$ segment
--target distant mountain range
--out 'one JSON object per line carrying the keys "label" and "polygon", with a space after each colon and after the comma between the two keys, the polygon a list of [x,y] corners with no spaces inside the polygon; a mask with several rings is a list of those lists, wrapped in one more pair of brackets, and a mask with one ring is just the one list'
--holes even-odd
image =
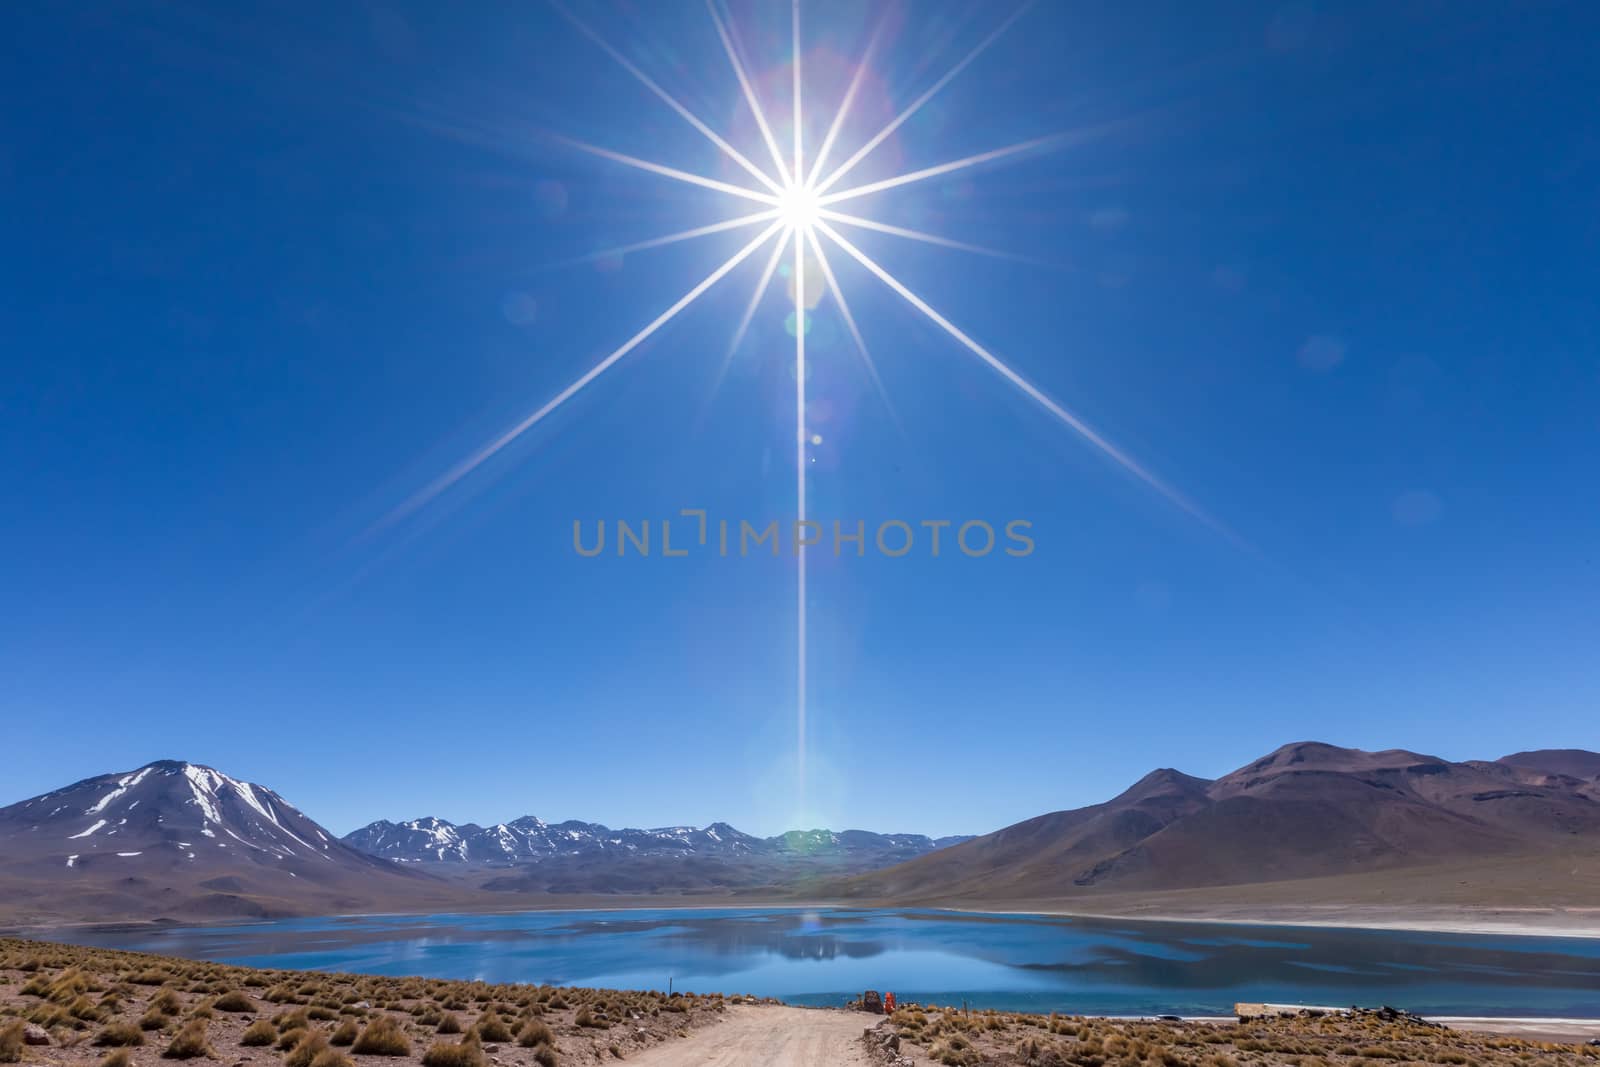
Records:
{"label": "distant mountain range", "polygon": [[575,895],[766,891],[773,894],[806,877],[859,873],[913,858],[966,838],[931,839],[922,835],[816,830],[758,839],[721,822],[702,828],[620,829],[575,821],[552,825],[531,816],[488,827],[427,818],[401,823],[379,821],[338,840],[271,789],[234,778],[207,766],[161,760],[132,771],[97,776],[0,810],[0,909],[43,919],[121,917],[252,917],[385,908],[468,906],[493,894]]}
{"label": "distant mountain range", "polygon": [[508,865],[592,856],[740,857],[791,858],[799,860],[835,859],[856,866],[881,866],[909,859],[970,838],[960,837],[931,838],[914,834],[881,834],[868,831],[791,831],[768,839],[748,835],[721,821],[702,828],[681,826],[652,829],[611,829],[601,824],[572,821],[550,824],[531,815],[486,827],[471,823],[458,825],[432,816],[401,823],[377,821],[344,836],[343,842],[366,853],[402,863]]}
{"label": "distant mountain range", "polygon": [[[1268,884],[1302,887],[1316,879],[1367,877],[1378,887],[1385,872],[1479,865],[1504,860],[1523,864],[1531,880],[1564,868],[1591,878],[1600,855],[1600,754],[1578,750],[1527,751],[1492,762],[1454,762],[1402,750],[1368,752],[1310,742],[1288,745],[1215,781],[1157,769],[1108,803],[1039,816],[928,856],[827,887],[836,896],[873,899],[1005,902],[1044,901],[1094,908],[1094,901],[1125,894]],[[1564,887],[1551,883],[1549,895],[1562,895]]]}
{"label": "distant mountain range", "polygon": [[1402,908],[1426,905],[1594,910],[1600,902],[1600,754],[1581,750],[1524,751],[1495,761],[1452,762],[1408,751],[1367,752],[1310,742],[1288,745],[1215,781],[1158,769],[1107,803],[1048,814],[972,839],[818,830],[758,839],[721,822],[701,828],[614,829],[581,821],[550,824],[530,816],[488,827],[433,819],[373,823],[338,840],[271,790],[196,764],[168,761],[88,779],[0,810],[0,918],[16,923],[136,918],[227,918],[371,911],[419,911],[585,903],[619,896],[936,905],[1147,914],[1216,913],[1221,901],[1258,916],[1279,905],[1335,907],[1358,901]]}

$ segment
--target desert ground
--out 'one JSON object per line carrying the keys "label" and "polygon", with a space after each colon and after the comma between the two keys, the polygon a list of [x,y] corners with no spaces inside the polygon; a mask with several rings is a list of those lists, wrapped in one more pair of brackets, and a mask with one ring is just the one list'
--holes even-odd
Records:
{"label": "desert ground", "polygon": [[1298,1016],[1231,1021],[1118,1020],[905,1005],[887,1017],[864,1012],[793,1008],[744,996],[685,995],[259,969],[34,941],[0,939],[0,1063],[50,1064],[65,1067],[154,1067],[163,1060],[191,1059],[243,1067],[546,1067],[627,1060],[662,1067],[762,1064],[783,1067],[935,1063],[983,1067],[1268,1067],[1338,1067],[1395,1063],[1483,1065],[1600,1064],[1600,1046],[1580,1044],[1583,1027],[1518,1024],[1478,1020],[1452,1028],[1392,1014]]}

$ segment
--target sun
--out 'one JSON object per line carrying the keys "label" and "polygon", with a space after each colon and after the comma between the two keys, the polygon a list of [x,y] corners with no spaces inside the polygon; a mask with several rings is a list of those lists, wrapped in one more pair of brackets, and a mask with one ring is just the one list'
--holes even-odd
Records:
{"label": "sun", "polygon": [[778,196],[777,205],[778,217],[786,227],[803,235],[808,235],[821,218],[822,204],[816,188],[810,183],[790,182]]}

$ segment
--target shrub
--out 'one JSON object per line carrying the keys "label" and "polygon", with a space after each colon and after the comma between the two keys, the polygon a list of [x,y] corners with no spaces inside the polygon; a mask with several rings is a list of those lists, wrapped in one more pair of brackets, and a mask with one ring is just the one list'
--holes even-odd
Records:
{"label": "shrub", "polygon": [[354,1062],[344,1053],[332,1048],[328,1048],[318,1053],[311,1062],[311,1067],[354,1067]]}
{"label": "shrub", "polygon": [[194,1019],[184,1025],[163,1054],[166,1058],[183,1059],[201,1057],[216,1058],[215,1052],[207,1041],[207,1023],[202,1019]]}
{"label": "shrub", "polygon": [[273,1016],[272,1020],[278,1031],[283,1032],[293,1029],[304,1029],[309,1027],[309,1016],[305,1008],[292,1011],[285,1011]]}
{"label": "shrub", "polygon": [[[553,1047],[547,1044],[538,1046],[532,1053],[534,1061],[542,1067],[557,1067],[558,1060],[557,1055]],[[617,1046],[612,1046],[614,1051]]]}
{"label": "shrub", "polygon": [[262,1018],[257,1018],[246,1029],[240,1039],[240,1045],[254,1047],[273,1045],[277,1038],[277,1030],[269,1020]]}
{"label": "shrub", "polygon": [[458,1043],[435,1042],[425,1053],[422,1059],[423,1067],[485,1067],[485,1062],[480,1045],[469,1037]]}
{"label": "shrub", "polygon": [[318,1054],[329,1049],[327,1036],[316,1030],[305,1034],[286,1055],[283,1060],[285,1067],[309,1067]]}
{"label": "shrub", "polygon": [[24,1037],[26,1025],[24,1021],[17,1019],[0,1028],[0,1063],[15,1063],[20,1061],[25,1041]]}
{"label": "shrub", "polygon": [[139,1026],[129,1023],[111,1023],[102,1029],[94,1038],[93,1044],[97,1046],[106,1046],[123,1047],[144,1045],[144,1032]]}
{"label": "shrub", "polygon": [[156,1011],[168,1015],[173,1015],[179,1012],[183,1006],[181,998],[171,989],[165,989],[151,999],[148,1006],[149,1010]]}
{"label": "shrub", "polygon": [[234,1013],[253,1013],[257,1010],[257,1006],[250,998],[240,991],[234,990],[224,994],[214,1002],[213,1007],[219,1011]]}
{"label": "shrub", "polygon": [[307,1028],[301,1027],[294,1027],[288,1030],[281,1031],[277,1037],[276,1046],[279,1050],[287,1051],[297,1045],[309,1032]]}
{"label": "shrub", "polygon": [[333,1033],[330,1038],[330,1043],[335,1046],[350,1046],[356,1039],[361,1029],[355,1020],[347,1018],[341,1024]]}
{"label": "shrub", "polygon": [[126,1048],[117,1048],[108,1053],[100,1062],[99,1067],[133,1067],[131,1055]]}
{"label": "shrub", "polygon": [[150,1031],[163,1030],[172,1021],[170,1016],[164,1014],[152,1008],[141,1016],[138,1024],[142,1030]]}
{"label": "shrub", "polygon": [[458,1017],[450,1012],[446,1012],[438,1021],[436,1032],[440,1034],[460,1034],[462,1029]]}
{"label": "shrub", "polygon": [[475,1028],[481,1040],[491,1042],[510,1042],[514,1036],[508,1026],[493,1012],[489,1011],[483,1014],[476,1024]]}
{"label": "shrub", "polygon": [[410,1053],[409,1041],[394,1018],[387,1015],[380,1015],[369,1023],[355,1040],[352,1051],[358,1054],[393,1056],[404,1056]]}
{"label": "shrub", "polygon": [[549,1026],[540,1020],[531,1020],[522,1027],[517,1039],[519,1044],[524,1047],[532,1048],[541,1044],[548,1045],[554,1045],[554,1036]]}

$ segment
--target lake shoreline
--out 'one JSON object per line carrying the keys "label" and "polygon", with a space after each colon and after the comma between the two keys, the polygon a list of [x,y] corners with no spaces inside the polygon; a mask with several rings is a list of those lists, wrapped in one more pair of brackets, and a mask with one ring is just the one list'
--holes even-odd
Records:
{"label": "lake shoreline", "polygon": [[379,910],[255,918],[83,920],[0,925],[0,936],[43,937],[57,931],[114,932],[270,924],[289,919],[359,920],[372,918],[421,919],[438,916],[514,915],[528,913],[688,911],[901,911],[1018,918],[1027,917],[1228,926],[1459,934],[1504,937],[1538,937],[1600,939],[1600,908],[1586,909],[1582,918],[1554,909],[1470,909],[1396,908],[1388,909],[1330,906],[1274,909],[1254,914],[1206,909],[1155,912],[1093,911],[1041,903],[1030,907],[990,907],[968,904],[906,903],[878,901],[765,901],[667,898],[669,902],[631,896],[615,902],[586,897],[545,903],[530,901],[491,907],[454,906],[427,910]]}

